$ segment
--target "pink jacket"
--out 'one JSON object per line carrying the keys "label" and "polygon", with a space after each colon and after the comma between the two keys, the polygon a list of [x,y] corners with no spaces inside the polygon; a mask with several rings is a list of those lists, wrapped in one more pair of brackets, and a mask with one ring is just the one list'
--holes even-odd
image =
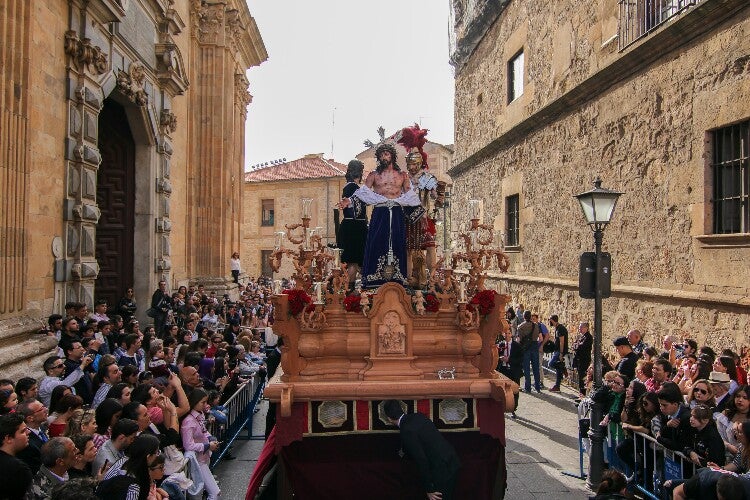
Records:
{"label": "pink jacket", "polygon": [[210,458],[209,444],[210,434],[206,429],[205,424],[205,417],[203,413],[192,410],[183,420],[181,426],[181,433],[183,445],[185,451],[194,451],[199,462],[204,463],[208,463]]}

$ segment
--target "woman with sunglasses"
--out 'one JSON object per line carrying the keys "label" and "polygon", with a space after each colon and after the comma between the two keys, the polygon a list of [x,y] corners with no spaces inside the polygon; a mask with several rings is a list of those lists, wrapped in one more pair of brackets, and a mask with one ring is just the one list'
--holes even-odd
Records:
{"label": "woman with sunglasses", "polygon": [[715,406],[715,400],[713,394],[713,390],[708,380],[704,379],[699,379],[694,382],[691,390],[688,395],[687,402],[690,408],[692,409],[699,405],[703,405],[713,409]]}
{"label": "woman with sunglasses", "polygon": [[69,419],[63,435],[66,437],[71,437],[78,435],[93,435],[96,431],[97,427],[95,419],[95,411],[90,409],[77,409]]}

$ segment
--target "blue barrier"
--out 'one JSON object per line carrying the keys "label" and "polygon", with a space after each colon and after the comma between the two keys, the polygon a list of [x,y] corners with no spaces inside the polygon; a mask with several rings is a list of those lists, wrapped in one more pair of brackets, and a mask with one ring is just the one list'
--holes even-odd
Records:
{"label": "blue barrier", "polygon": [[[243,440],[252,439],[252,424],[256,406],[262,395],[265,384],[265,378],[257,375],[241,386],[224,404],[227,409],[227,423],[222,425],[215,421],[209,422],[207,430],[222,443],[219,449],[211,455],[210,467],[214,468],[219,461],[224,457],[235,440]],[[245,436],[239,436],[243,431],[247,432]]]}

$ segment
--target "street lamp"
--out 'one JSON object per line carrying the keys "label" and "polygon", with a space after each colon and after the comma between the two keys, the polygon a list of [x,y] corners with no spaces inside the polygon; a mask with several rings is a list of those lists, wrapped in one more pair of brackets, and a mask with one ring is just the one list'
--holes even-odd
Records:
{"label": "street lamp", "polygon": [[[601,188],[601,179],[597,176],[592,190],[576,195],[583,211],[584,216],[594,233],[596,270],[595,275],[594,338],[593,352],[594,364],[593,376],[594,390],[600,389],[602,382],[602,275],[602,255],[601,251],[603,232],[611,219],[619,197],[622,193]],[[602,409],[600,404],[594,403],[591,410],[589,469],[587,484],[593,488],[597,487],[601,481],[604,460],[603,453],[604,430],[599,424],[602,419]]]}

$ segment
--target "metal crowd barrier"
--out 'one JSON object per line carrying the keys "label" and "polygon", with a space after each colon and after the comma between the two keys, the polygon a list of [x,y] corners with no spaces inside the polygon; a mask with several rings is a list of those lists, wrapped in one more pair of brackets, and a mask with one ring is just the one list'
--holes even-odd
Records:
{"label": "metal crowd barrier", "polygon": [[[618,425],[612,424],[608,427],[604,447],[604,456],[609,468],[613,468],[628,476],[635,474],[632,484],[644,497],[656,500],[662,500],[665,482],[669,480],[685,480],[690,478],[695,474],[697,467],[690,459],[681,452],[670,450],[658,443],[654,437],[641,433],[633,433],[635,470],[631,470],[626,464],[622,462],[616,452],[617,446],[624,441],[624,432]],[[579,455],[581,467],[579,475],[567,474],[584,479],[585,475],[583,468],[584,460],[584,455],[589,453],[590,442],[586,426],[579,425]],[[616,433],[612,432],[613,428],[617,428]]]}
{"label": "metal crowd barrier", "polygon": [[[252,426],[255,409],[262,395],[265,384],[265,378],[255,374],[249,381],[242,385],[238,389],[223,405],[227,410],[227,423],[221,424],[215,420],[209,421],[206,429],[222,443],[219,449],[211,457],[210,467],[213,468],[224,456],[236,439],[245,440],[252,439]],[[245,436],[239,435],[245,430]]]}

